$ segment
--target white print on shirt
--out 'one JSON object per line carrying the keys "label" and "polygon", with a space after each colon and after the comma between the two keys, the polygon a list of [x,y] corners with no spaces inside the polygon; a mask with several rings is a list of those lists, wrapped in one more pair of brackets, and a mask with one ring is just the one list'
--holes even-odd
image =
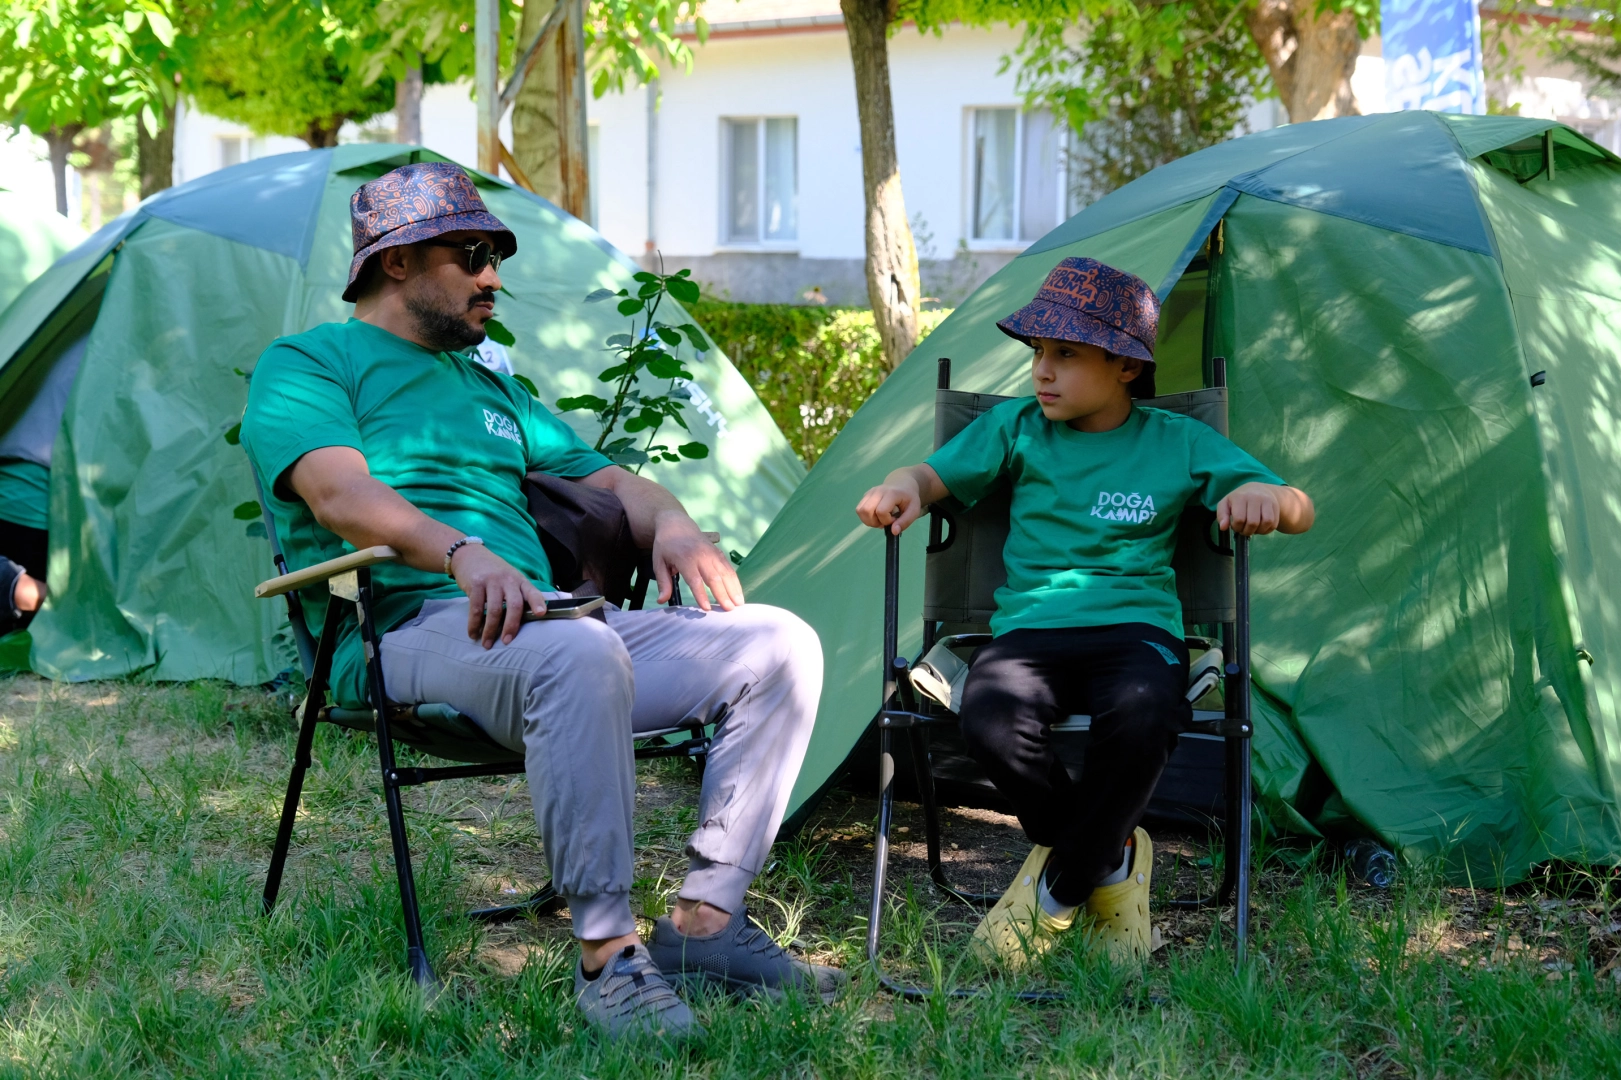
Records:
{"label": "white print on shirt", "polygon": [[511,440],[521,446],[523,442],[521,434],[515,422],[506,416],[484,408],[483,413],[487,431],[491,434]]}
{"label": "white print on shirt", "polygon": [[1140,523],[1150,523],[1158,514],[1151,495],[1143,495],[1139,493],[1099,492],[1097,500],[1090,510],[1090,516],[1106,520]]}

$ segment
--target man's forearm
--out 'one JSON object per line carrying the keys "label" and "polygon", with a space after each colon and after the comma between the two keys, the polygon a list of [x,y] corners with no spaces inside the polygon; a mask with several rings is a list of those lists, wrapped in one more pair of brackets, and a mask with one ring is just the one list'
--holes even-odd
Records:
{"label": "man's forearm", "polygon": [[582,478],[582,483],[614,492],[624,506],[632,534],[638,546],[651,548],[662,518],[686,523],[692,520],[678,499],[661,485],[613,465]]}
{"label": "man's forearm", "polygon": [[319,524],[357,548],[385,545],[394,548],[408,565],[424,571],[443,572],[445,551],[464,534],[455,529],[432,519],[391,488],[370,476],[346,477],[340,482],[322,485],[321,489],[304,496]]}

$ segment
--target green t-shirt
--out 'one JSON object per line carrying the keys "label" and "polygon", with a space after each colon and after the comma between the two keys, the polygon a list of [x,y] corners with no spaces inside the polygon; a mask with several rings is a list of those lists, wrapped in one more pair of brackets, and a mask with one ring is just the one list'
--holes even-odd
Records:
{"label": "green t-shirt", "polygon": [[997,592],[992,632],[999,635],[1013,629],[1100,626],[1135,622],[1155,625],[1180,638],[1184,628],[1171,565],[1178,517],[1190,499],[1213,510],[1222,498],[1246,482],[1283,483],[1276,475],[1207,425],[1186,416],[1148,407],[1134,407],[1126,422],[1112,431],[1088,434],[1045,419],[1034,396],[1002,402],[978,418],[927,460],[954,498],[970,507],[1005,482],[1011,482],[1011,523],[1003,555],[1008,581]]}
{"label": "green t-shirt", "polygon": [[[544,590],[551,589],[551,571],[520,486],[525,472],[538,470],[564,477],[581,477],[610,465],[514,381],[459,353],[434,353],[365,322],[329,323],[270,344],[254,370],[240,436],[276,516],[277,534],[291,569],[304,568],[354,549],[317,523],[308,506],[282,484],[286,471],[305,453],[322,447],[351,446],[365,455],[371,474],[435,520],[477,537]],[[414,616],[426,599],[463,595],[445,574],[388,562],[373,568],[378,633],[388,632]],[[340,704],[357,708],[364,700],[365,662],[352,612],[334,655],[332,686]],[[304,591],[305,612],[312,634],[319,634],[329,594],[324,587]]]}
{"label": "green t-shirt", "polygon": [[48,528],[49,468],[35,462],[17,459],[0,459],[0,519],[30,528],[43,530]]}

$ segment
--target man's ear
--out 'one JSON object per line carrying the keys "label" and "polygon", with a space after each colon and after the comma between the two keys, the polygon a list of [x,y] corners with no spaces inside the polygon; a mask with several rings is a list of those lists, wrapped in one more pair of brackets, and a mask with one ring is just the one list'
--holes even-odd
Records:
{"label": "man's ear", "polygon": [[397,281],[404,281],[408,275],[411,252],[409,245],[387,247],[377,254],[379,274]]}

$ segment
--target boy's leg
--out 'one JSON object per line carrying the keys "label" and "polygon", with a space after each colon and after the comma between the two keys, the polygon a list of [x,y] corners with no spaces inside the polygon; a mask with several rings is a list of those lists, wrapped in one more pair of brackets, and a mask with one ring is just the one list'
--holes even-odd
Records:
{"label": "boy's leg", "polygon": [[961,727],[968,752],[985,770],[990,780],[1010,802],[1027,836],[1037,845],[1053,847],[1068,837],[1077,801],[1075,787],[1053,749],[1050,726],[1072,713],[1083,698],[1083,657],[1076,655],[1079,644],[1075,630],[1019,629],[1003,634],[977,650],[964,688]]}
{"label": "boy's leg", "polygon": [[1053,899],[1067,906],[1083,904],[1096,886],[1121,865],[1122,851],[1141,819],[1180,733],[1191,719],[1191,706],[1186,699],[1188,657],[1184,641],[1149,624],[1124,624],[1102,628],[1090,636],[1085,655],[1087,703],[1093,720],[1081,780],[1074,788],[1068,818],[1058,833],[1045,879]]}

